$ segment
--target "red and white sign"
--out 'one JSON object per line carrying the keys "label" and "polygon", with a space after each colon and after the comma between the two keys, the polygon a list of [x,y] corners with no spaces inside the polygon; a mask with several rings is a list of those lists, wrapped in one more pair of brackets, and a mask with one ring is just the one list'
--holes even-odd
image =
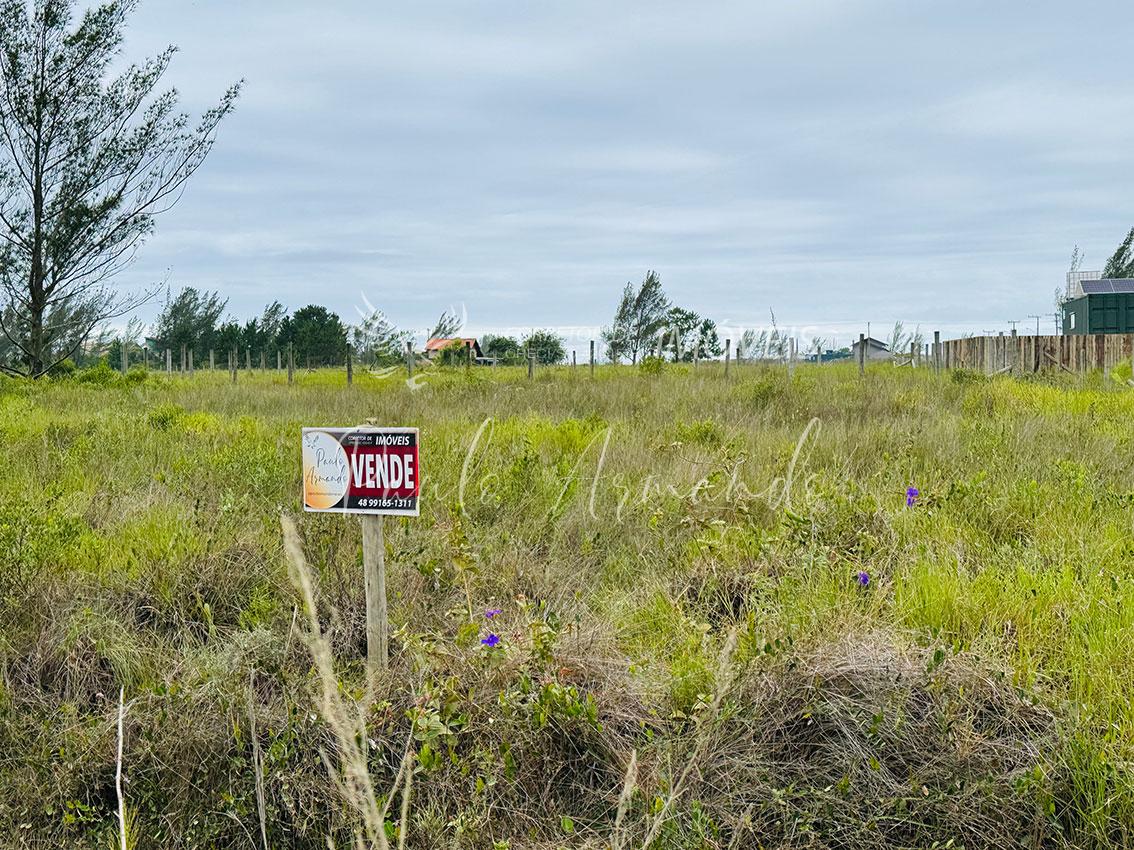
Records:
{"label": "red and white sign", "polygon": [[303,494],[304,510],[315,512],[404,515],[419,516],[420,474],[418,428],[302,428]]}

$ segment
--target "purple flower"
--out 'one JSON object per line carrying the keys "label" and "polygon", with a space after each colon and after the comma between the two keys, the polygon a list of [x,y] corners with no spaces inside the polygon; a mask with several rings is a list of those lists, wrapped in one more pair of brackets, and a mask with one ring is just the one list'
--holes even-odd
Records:
{"label": "purple flower", "polygon": [[920,494],[918,488],[914,487],[909,487],[906,492],[906,507],[912,507]]}
{"label": "purple flower", "polygon": [[496,646],[500,641],[499,636],[493,633],[484,638],[481,641],[482,644],[491,648]]}
{"label": "purple flower", "polygon": [[857,582],[860,586],[864,587],[868,586],[870,581],[870,577],[868,573],[864,571],[859,571],[855,577]]}
{"label": "purple flower", "polygon": [[502,613],[502,609],[496,608],[492,609],[486,610],[484,616],[487,618],[491,619],[498,615]]}

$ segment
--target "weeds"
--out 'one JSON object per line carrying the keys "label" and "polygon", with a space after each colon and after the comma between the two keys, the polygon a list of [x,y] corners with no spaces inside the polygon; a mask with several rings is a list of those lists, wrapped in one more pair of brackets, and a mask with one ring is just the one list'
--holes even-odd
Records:
{"label": "weeds", "polygon": [[[702,365],[597,370],[596,378],[549,368],[528,383],[525,369],[433,370],[420,391],[358,371],[350,392],[333,372],[239,375],[200,373],[192,380],[91,370],[31,385],[0,379],[0,743],[0,832],[10,846],[92,848],[120,842],[115,775],[121,741],[127,832],[137,848],[278,847],[445,847],[721,848],[726,847],[1111,847],[1134,841],[1134,707],[1134,596],[1132,394],[1119,381],[1081,383],[1069,375],[1014,379],[913,369],[798,366],[794,382],[767,364]],[[358,525],[333,516],[298,515],[282,539],[279,514],[298,500],[298,427],[370,419],[423,428],[423,516],[385,525],[391,623],[390,672],[368,686]],[[792,472],[791,499],[780,498],[801,433],[820,420]],[[130,696],[120,737],[117,695]]]}

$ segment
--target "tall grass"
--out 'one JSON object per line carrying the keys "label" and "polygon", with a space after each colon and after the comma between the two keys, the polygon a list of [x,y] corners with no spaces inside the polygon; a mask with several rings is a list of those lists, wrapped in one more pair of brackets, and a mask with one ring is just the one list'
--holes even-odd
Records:
{"label": "tall grass", "polygon": [[[350,847],[360,834],[373,846],[442,847],[697,847],[1128,846],[1134,824],[1134,708],[1134,594],[1132,392],[1097,376],[1017,379],[879,366],[860,379],[853,366],[779,368],[702,364],[699,368],[542,370],[529,382],[523,369],[436,370],[412,391],[400,379],[329,372],[238,375],[200,373],[190,379],[99,374],[33,385],[0,380],[0,582],[0,831],[14,847],[105,846],[120,835],[115,784],[120,688],[124,688],[123,789],[138,847]],[[423,516],[389,521],[386,538],[392,636],[390,673],[368,690],[359,525],[350,518],[295,514],[309,584],[296,586],[288,572],[278,514],[298,510],[299,427],[373,419],[422,429]]]}

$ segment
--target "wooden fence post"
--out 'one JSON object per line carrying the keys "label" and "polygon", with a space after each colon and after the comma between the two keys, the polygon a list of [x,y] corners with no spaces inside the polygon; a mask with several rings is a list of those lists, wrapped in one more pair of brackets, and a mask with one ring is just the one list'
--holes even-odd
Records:
{"label": "wooden fence post", "polygon": [[237,375],[239,362],[238,349],[235,348],[231,350],[229,359],[232,383],[237,384]]}
{"label": "wooden fence post", "polygon": [[933,354],[933,360],[935,373],[940,374],[942,366],[941,349],[940,331],[934,331]]}
{"label": "wooden fence post", "polygon": [[385,582],[383,515],[361,515],[363,545],[363,561],[366,604],[367,668],[370,677],[388,668],[388,617]]}
{"label": "wooden fence post", "polygon": [[180,353],[180,370],[183,374],[187,369],[186,360],[187,362],[187,352],[186,345],[182,343]]}
{"label": "wooden fence post", "polygon": [[165,353],[165,362],[167,375],[172,375],[172,353],[170,348],[166,348]]}
{"label": "wooden fence post", "polygon": [[590,351],[589,356],[590,375],[593,379],[595,371],[595,341],[590,339],[589,348]]}
{"label": "wooden fence post", "polygon": [[120,340],[120,369],[122,374],[125,375],[128,370],[128,355],[126,342],[124,340]]}
{"label": "wooden fence post", "polygon": [[858,364],[860,376],[864,375],[865,369],[865,359],[866,347],[865,340],[866,338],[864,333],[860,333],[859,338]]}
{"label": "wooden fence post", "polygon": [[143,348],[143,363],[144,369],[148,371],[150,367],[149,364],[149,351],[148,346]]}
{"label": "wooden fence post", "polygon": [[408,378],[412,378],[414,369],[412,343],[412,341],[407,340],[406,343],[405,360]]}
{"label": "wooden fence post", "polygon": [[246,370],[251,374],[252,368],[251,350],[249,346],[246,350],[246,356],[245,360]]}
{"label": "wooden fence post", "polygon": [[793,379],[796,350],[796,341],[793,335],[793,337],[789,339],[789,349],[787,369],[789,380]]}
{"label": "wooden fence post", "polygon": [[725,376],[727,379],[729,372],[730,361],[731,355],[731,340],[726,338],[725,345],[725,355],[724,368]]}
{"label": "wooden fence post", "polygon": [[528,379],[532,379],[534,374],[535,362],[535,355],[532,355],[529,350],[528,357],[528,370],[527,375]]}
{"label": "wooden fence post", "polygon": [[210,349],[209,352],[209,367],[210,371],[215,371],[215,354],[214,350]]}
{"label": "wooden fence post", "polygon": [[346,377],[347,385],[351,387],[353,380],[353,370],[351,346],[348,343],[346,350],[345,360],[346,368]]}
{"label": "wooden fence post", "polygon": [[194,374],[195,367],[194,360],[194,352],[192,348],[189,348],[187,353],[188,367],[188,372],[191,378]]}
{"label": "wooden fence post", "polygon": [[288,373],[288,384],[292,384],[294,380],[294,354],[293,343],[289,341],[288,346],[288,359],[287,363]]}
{"label": "wooden fence post", "polygon": [[916,346],[915,342],[911,341],[910,346],[910,350],[909,354],[910,358],[910,367],[915,369],[916,350]]}

